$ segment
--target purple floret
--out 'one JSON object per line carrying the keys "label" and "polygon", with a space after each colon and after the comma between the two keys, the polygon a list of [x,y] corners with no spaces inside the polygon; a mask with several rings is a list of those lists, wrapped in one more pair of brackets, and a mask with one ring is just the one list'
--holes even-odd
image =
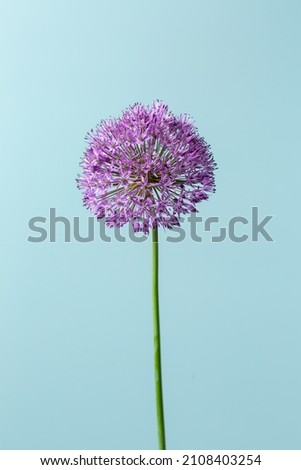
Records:
{"label": "purple floret", "polygon": [[160,226],[168,228],[179,225],[179,215],[197,211],[196,203],[208,199],[209,193],[215,191],[214,172],[216,166],[210,148],[203,138],[199,136],[196,128],[188,115],[175,116],[169,111],[168,106],[158,100],[151,106],[136,104],[125,110],[120,118],[105,120],[87,135],[87,139],[89,144],[81,163],[83,170],[82,174],[78,179],[78,186],[83,192],[83,203],[99,218],[105,217],[108,227],[119,227],[129,222],[132,224],[134,231],[148,233],[152,229]]}

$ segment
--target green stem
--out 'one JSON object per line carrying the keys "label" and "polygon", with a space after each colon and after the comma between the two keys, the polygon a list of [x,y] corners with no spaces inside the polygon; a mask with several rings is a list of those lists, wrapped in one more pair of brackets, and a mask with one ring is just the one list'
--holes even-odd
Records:
{"label": "green stem", "polygon": [[154,339],[154,360],[155,380],[156,402],[157,418],[158,440],[159,450],[166,450],[165,438],[164,417],[162,383],[161,361],[160,338],[159,302],[159,284],[158,280],[159,274],[158,257],[159,259],[158,246],[158,228],[152,230],[152,286],[153,308],[153,317]]}

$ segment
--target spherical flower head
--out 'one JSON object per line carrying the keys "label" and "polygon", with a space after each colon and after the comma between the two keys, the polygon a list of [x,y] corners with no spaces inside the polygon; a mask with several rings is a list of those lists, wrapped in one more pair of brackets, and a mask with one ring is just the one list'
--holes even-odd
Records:
{"label": "spherical flower head", "polygon": [[196,203],[208,199],[209,193],[215,191],[214,172],[216,166],[209,146],[199,134],[189,115],[181,115],[177,117],[170,112],[167,105],[160,101],[156,101],[150,106],[136,104],[126,109],[119,118],[104,120],[87,135],[88,146],[81,162],[83,173],[77,180],[79,189],[83,191],[83,203],[99,218],[105,217],[106,223],[109,227],[120,227],[129,222],[132,224],[134,231],[148,234],[150,229],[160,227],[171,228],[179,225],[179,215],[197,211]]}

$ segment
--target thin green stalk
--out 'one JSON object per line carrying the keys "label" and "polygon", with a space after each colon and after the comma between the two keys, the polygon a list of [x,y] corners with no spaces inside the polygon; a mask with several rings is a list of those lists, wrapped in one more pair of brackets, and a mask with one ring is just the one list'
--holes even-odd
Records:
{"label": "thin green stalk", "polygon": [[158,260],[159,256],[158,247],[158,228],[152,230],[152,286],[153,308],[153,317],[154,339],[154,359],[155,381],[156,402],[157,418],[158,440],[158,445],[160,450],[166,450],[165,438],[164,417],[163,398],[162,383],[161,360],[160,337],[159,301],[159,271]]}

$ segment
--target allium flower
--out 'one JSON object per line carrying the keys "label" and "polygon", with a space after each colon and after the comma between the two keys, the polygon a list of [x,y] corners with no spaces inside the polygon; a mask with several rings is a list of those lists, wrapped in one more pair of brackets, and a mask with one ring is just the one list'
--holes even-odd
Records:
{"label": "allium flower", "polygon": [[84,204],[99,218],[106,218],[106,224],[111,227],[121,227],[129,221],[135,231],[142,231],[146,234],[152,232],[152,292],[154,343],[154,360],[158,445],[161,450],[166,450],[161,359],[159,300],[159,247],[158,226],[169,228],[179,225],[179,215],[197,211],[196,203],[208,199],[209,193],[215,191],[214,178],[214,171],[216,167],[210,148],[198,132],[190,118],[186,115],[174,116],[163,102],[157,101],[150,107],[136,104],[124,111],[120,118],[105,120],[87,135],[88,144],[82,162],[83,172],[76,182],[84,195]]}
{"label": "allium flower", "polygon": [[196,203],[208,199],[209,193],[214,191],[214,170],[216,166],[210,148],[198,132],[190,117],[185,114],[177,117],[170,112],[166,104],[157,101],[148,107],[137,103],[125,110],[120,118],[105,120],[87,135],[87,139],[89,144],[81,164],[84,173],[78,178],[78,186],[83,192],[84,204],[99,218],[106,217],[106,223],[109,227],[122,226],[128,222],[132,224],[134,231],[142,231],[147,234],[152,229],[160,226],[170,228],[179,224],[179,215],[197,211]]}

